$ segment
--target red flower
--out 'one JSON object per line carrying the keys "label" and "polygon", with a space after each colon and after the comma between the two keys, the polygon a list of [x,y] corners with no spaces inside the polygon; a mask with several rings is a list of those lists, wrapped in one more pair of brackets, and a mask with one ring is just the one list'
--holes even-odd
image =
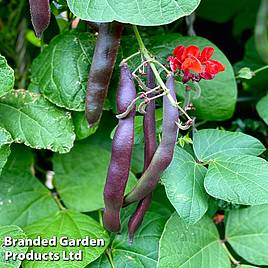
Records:
{"label": "red flower", "polygon": [[[173,52],[174,56],[170,56],[168,59],[172,71],[181,70],[184,74],[183,78],[183,82],[186,83],[191,79],[194,81],[198,81],[201,79],[209,80],[214,78],[216,74],[225,70],[225,66],[221,63],[215,60],[210,59],[214,52],[214,48],[210,47],[205,47],[200,54],[200,50],[197,46],[191,45],[187,47],[181,46],[176,47]],[[192,74],[191,71],[195,73],[196,74]]]}

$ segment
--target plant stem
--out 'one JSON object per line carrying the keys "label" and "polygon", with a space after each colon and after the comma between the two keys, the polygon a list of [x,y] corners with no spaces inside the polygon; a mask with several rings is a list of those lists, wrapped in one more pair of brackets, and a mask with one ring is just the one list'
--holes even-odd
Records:
{"label": "plant stem", "polygon": [[160,76],[156,67],[154,63],[155,60],[151,57],[143,42],[136,25],[133,25],[133,29],[140,48],[141,54],[143,55],[150,65],[151,68],[155,76],[155,78],[158,83],[162,88],[167,96],[172,106],[176,107],[177,108],[186,116],[188,120],[191,120],[191,117],[185,112],[183,108],[178,105],[178,104],[173,98],[170,94],[168,89],[163,81]]}
{"label": "plant stem", "polygon": [[237,266],[241,263],[235,259],[230,252],[225,244],[225,243],[223,240],[222,243],[221,243],[224,249],[231,261],[235,266]]}
{"label": "plant stem", "polygon": [[268,69],[268,65],[266,65],[262,67],[257,69],[258,70],[253,71],[254,73],[255,74],[267,69]]}
{"label": "plant stem", "polygon": [[197,99],[200,98],[201,94],[202,91],[200,86],[198,82],[193,82],[193,84],[195,88],[196,93],[193,97],[193,99]]}
{"label": "plant stem", "polygon": [[41,45],[40,49],[42,53],[45,47],[45,45],[44,36],[42,32],[40,39],[40,43]]}
{"label": "plant stem", "polygon": [[[264,71],[264,70],[268,69],[268,65],[266,65],[264,66],[259,68],[254,71],[251,71],[252,74],[255,75],[260,72]],[[240,79],[239,75],[237,75],[236,74],[235,79]]]}
{"label": "plant stem", "polygon": [[170,74],[170,71],[162,64],[158,61],[157,60],[153,60],[153,63],[155,63],[159,65],[167,74]]}
{"label": "plant stem", "polygon": [[186,88],[185,92],[185,96],[183,106],[184,110],[188,105],[189,107],[189,105],[191,101],[191,94],[190,90],[187,90]]}
{"label": "plant stem", "polygon": [[52,195],[55,201],[60,209],[61,210],[65,210],[65,208],[61,203],[57,195],[58,194],[52,193]]}
{"label": "plant stem", "polygon": [[103,228],[104,224],[103,226],[103,221],[102,210],[100,209],[98,211],[100,226],[101,225]]}
{"label": "plant stem", "polygon": [[121,65],[124,63],[128,62],[129,60],[138,55],[142,52],[139,51],[137,52],[122,60],[120,64]]}
{"label": "plant stem", "polygon": [[115,268],[115,265],[114,265],[111,253],[111,249],[107,249],[109,250],[106,250],[106,254],[112,267],[113,268]]}
{"label": "plant stem", "polygon": [[198,127],[203,125],[207,123],[209,121],[206,120],[202,120],[204,121],[201,121],[197,123],[195,123],[195,127]]}

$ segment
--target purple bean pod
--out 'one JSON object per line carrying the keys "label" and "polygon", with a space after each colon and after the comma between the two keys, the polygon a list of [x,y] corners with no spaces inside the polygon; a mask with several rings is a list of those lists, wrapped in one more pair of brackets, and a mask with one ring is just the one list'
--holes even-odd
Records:
{"label": "purple bean pod", "polygon": [[49,0],[29,0],[31,17],[32,22],[36,35],[36,36],[40,38],[42,34],[48,26],[50,22],[51,13],[50,10],[50,5]]}
{"label": "purple bean pod", "polygon": [[[145,142],[144,151],[144,165],[143,174],[149,165],[157,148],[156,132],[155,121],[155,101],[153,100],[146,106],[146,113],[143,120],[144,138]],[[128,223],[128,229],[129,243],[132,244],[135,233],[141,224],[146,212],[150,208],[152,197],[151,193],[140,201],[135,211],[131,217]],[[148,64],[147,71],[147,88],[151,89],[155,88],[155,84],[154,75],[152,71],[150,66]],[[155,95],[152,93],[147,96],[152,97]]]}
{"label": "purple bean pod", "polygon": [[[154,190],[158,183],[160,177],[164,170],[168,167],[172,160],[174,151],[174,148],[176,144],[178,132],[178,128],[175,122],[177,122],[179,117],[178,109],[171,104],[167,96],[163,96],[163,112],[162,135],[162,139],[156,151],[150,164],[142,176],[138,181],[135,187],[130,193],[126,195],[124,202],[125,206],[132,203],[136,201],[140,201]],[[176,100],[175,87],[174,78],[173,74],[168,77],[166,84],[167,88],[169,89],[170,93],[174,100]]]}
{"label": "purple bean pod", "polygon": [[93,58],[91,65],[87,87],[86,102],[86,116],[89,126],[94,126],[94,124],[98,122],[101,116],[104,102],[108,92],[108,89],[116,60],[118,51],[120,44],[121,37],[123,29],[123,24],[116,22],[109,23],[100,23],[99,28],[98,36]]}
{"label": "purple bean pod", "polygon": [[[119,232],[121,228],[120,219],[120,211],[122,207],[124,198],[124,194],[130,170],[132,150],[134,141],[134,128],[135,106],[130,113],[123,119],[120,119],[112,143],[112,153],[104,190],[104,200],[105,206],[103,218],[104,225],[110,232]],[[120,80],[117,95],[117,107],[118,113],[123,113],[135,98],[136,94],[135,86],[132,77],[131,73],[128,68],[127,64],[123,64],[120,68]]]}

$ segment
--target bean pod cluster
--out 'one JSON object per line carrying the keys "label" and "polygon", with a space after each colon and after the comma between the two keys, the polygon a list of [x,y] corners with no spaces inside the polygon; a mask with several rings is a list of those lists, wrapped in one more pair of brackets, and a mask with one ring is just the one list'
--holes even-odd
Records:
{"label": "bean pod cluster", "polygon": [[[141,224],[145,214],[149,208],[151,203],[153,190],[156,188],[162,173],[169,165],[173,157],[174,148],[176,144],[178,132],[178,128],[176,124],[179,118],[179,113],[177,108],[173,106],[166,95],[163,98],[163,114],[162,135],[161,142],[157,145],[155,121],[155,103],[153,99],[147,106],[145,112],[143,124],[145,145],[144,148],[144,169],[141,177],[130,193],[124,196],[125,189],[129,174],[131,161],[131,155],[134,139],[134,126],[135,106],[124,118],[120,119],[113,139],[112,152],[104,193],[105,206],[104,213],[104,225],[110,232],[120,232],[121,228],[120,221],[120,212],[121,208],[135,202],[139,202],[135,211],[129,220],[128,226],[129,242],[132,243],[134,235]],[[135,92],[135,86],[129,70],[127,64],[121,65],[121,72],[117,98],[118,113],[122,114],[126,111],[136,97]],[[176,100],[174,77],[171,73],[167,79],[166,85],[172,98]],[[148,90],[155,88],[154,75],[149,65],[147,71],[147,86]]]}
{"label": "bean pod cluster", "polygon": [[[129,242],[132,243],[134,235],[141,224],[146,212],[150,206],[152,198],[152,193],[159,181],[161,174],[169,165],[173,157],[173,153],[177,138],[178,132],[177,124],[179,117],[178,109],[172,105],[167,95],[163,95],[163,113],[162,134],[161,143],[157,144],[156,132],[154,90],[156,86],[154,74],[149,64],[147,67],[147,81],[146,90],[148,90],[146,95],[150,101],[146,106],[143,124],[145,145],[144,146],[144,166],[142,175],[131,192],[125,196],[125,191],[130,171],[134,138],[134,121],[136,108],[133,104],[137,100],[135,84],[133,80],[133,76],[128,67],[127,63],[120,64],[120,79],[117,94],[117,112],[121,115],[113,138],[111,158],[108,170],[104,192],[104,199],[105,207],[103,217],[103,222],[106,229],[112,232],[120,232],[121,228],[120,217],[121,208],[134,202],[138,202],[137,208],[129,220],[128,226]],[[94,24],[95,29],[98,33],[97,41],[90,70],[87,88],[85,114],[90,127],[99,122],[116,60],[123,28],[123,24],[116,22],[104,23]],[[29,0],[33,26],[37,36],[40,37],[49,24],[50,20],[50,11],[49,0]],[[176,98],[173,73],[167,77],[166,87],[174,101],[176,102]]]}

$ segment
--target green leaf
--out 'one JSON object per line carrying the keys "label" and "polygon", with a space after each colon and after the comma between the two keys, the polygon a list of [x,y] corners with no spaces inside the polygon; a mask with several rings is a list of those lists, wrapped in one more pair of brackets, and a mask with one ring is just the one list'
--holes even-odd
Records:
{"label": "green leaf", "polygon": [[95,43],[95,38],[92,34],[75,31],[68,31],[55,37],[39,56],[33,61],[31,82],[35,85],[39,87],[40,91],[49,101],[61,107],[65,107],[67,109],[77,111],[85,111],[85,96],[89,69],[92,59]]}
{"label": "green leaf", "polygon": [[[133,243],[130,245],[128,241],[128,234],[127,229],[129,217],[134,211],[137,204],[128,207],[122,210],[121,216],[122,222],[122,229],[121,234],[116,234],[111,244],[111,252],[113,263],[116,268],[122,268],[126,267],[126,262],[128,268],[142,268],[146,267],[155,268],[157,263],[159,242],[159,239],[162,233],[166,220],[171,216],[171,212],[168,208],[164,207],[161,201],[156,200],[152,202],[150,209],[146,213],[142,224],[135,234]],[[111,268],[107,264],[107,260],[103,259],[99,267]],[[98,267],[94,262],[94,266],[89,265],[89,268],[93,268]]]}
{"label": "green leaf", "polygon": [[232,248],[244,259],[251,263],[258,265],[267,265],[268,261],[268,205],[261,205],[247,208],[233,210],[229,212],[227,219],[226,228],[226,237],[227,241],[231,244]]}
{"label": "green leaf", "polygon": [[[165,64],[168,56],[172,55],[173,50],[176,46],[181,45],[187,46],[192,45],[197,45],[202,49],[207,46],[215,48],[215,51],[212,58],[223,63],[225,66],[225,71],[218,74],[216,76],[213,80],[202,80],[199,82],[201,89],[201,95],[198,99],[192,100],[196,110],[195,114],[199,119],[212,121],[229,119],[233,115],[237,97],[237,86],[232,66],[224,54],[211,42],[201,37],[181,37],[176,34],[165,34],[164,37],[160,35],[151,39],[150,43],[153,44],[151,51],[163,59]],[[177,82],[177,92],[180,97],[184,99],[185,87]]]}
{"label": "green leaf", "polygon": [[[220,23],[224,23],[231,19],[237,14],[235,14],[238,8],[242,9],[241,8],[241,1],[237,2],[233,2],[232,0],[226,0],[223,2],[220,0],[208,0],[204,1],[201,1],[200,5],[198,8],[197,12],[198,16],[207,20],[216,21],[214,22]],[[220,9],[219,7],[220,4]]]}
{"label": "green leaf", "polygon": [[191,13],[196,9],[200,2],[200,0],[194,0],[190,1],[186,0],[165,0],[160,2],[155,0],[145,1],[139,0],[119,1],[111,0],[113,1],[100,0],[96,2],[91,0],[88,1],[84,0],[80,1],[70,0],[66,0],[70,9],[75,15],[84,20],[100,22],[110,22],[114,20],[125,23],[148,26],[167,24]]}
{"label": "green leaf", "polygon": [[40,182],[27,171],[19,169],[15,169],[11,170],[4,170],[0,178],[0,224],[5,225],[14,224],[20,226],[25,226],[46,216],[58,210],[58,207],[53,199],[51,194]]}
{"label": "green leaf", "polygon": [[[165,209],[160,210],[161,204],[153,203],[151,208],[146,214],[142,224],[136,233],[134,239],[133,244],[130,245],[128,241],[127,226],[131,209],[125,210],[123,215],[124,221],[122,221],[123,228],[121,234],[116,236],[112,243],[111,247],[112,249],[113,259],[115,266],[119,268],[124,267],[122,263],[126,263],[129,259],[129,267],[131,268],[156,267],[156,264],[158,256],[158,252],[159,240],[163,230],[166,221],[170,215],[170,211]],[[155,209],[152,207],[155,206]]]}
{"label": "green leaf", "polygon": [[34,156],[32,152],[31,148],[21,144],[12,144],[11,149],[11,153],[5,166],[5,171],[14,169],[26,171],[32,174],[32,169],[34,161]]}
{"label": "green leaf", "polygon": [[238,204],[253,205],[268,203],[268,165],[267,161],[261,158],[249,155],[231,156],[227,156],[216,159],[210,162],[208,170],[206,175],[204,184],[207,192],[214,197],[220,199]]}
{"label": "green leaf", "polygon": [[175,263],[177,268],[186,268],[190,267],[195,268],[214,268],[218,267],[223,268],[231,268],[230,261],[221,244],[220,238],[216,227],[210,218],[204,216],[198,223],[188,226],[175,212],[167,222],[160,240],[158,268],[174,267]]}
{"label": "green leaf", "polygon": [[233,132],[221,130],[213,129],[204,129],[195,133],[193,139],[193,146],[195,153],[197,157],[200,161],[205,161],[212,160],[225,155],[229,156],[240,155],[253,155],[258,156],[266,150],[264,146],[260,141],[253,137],[239,132]]}
{"label": "green leaf", "polygon": [[87,268],[111,268],[111,265],[106,255],[104,254],[99,257],[101,258],[99,258],[95,261],[88,265]]}
{"label": "green leaf", "polygon": [[143,172],[144,164],[144,144],[134,144],[134,146],[132,152],[131,167],[131,171],[135,174],[141,173]]}
{"label": "green leaf", "polygon": [[73,145],[75,137],[73,130],[73,125],[71,119],[70,114],[56,107],[44,99],[41,95],[22,90],[17,90],[5,95],[5,96],[0,99],[0,126],[4,127],[9,132],[10,132],[15,142],[24,144],[33,148],[40,149],[49,149],[57,152],[64,153],[68,152]]}
{"label": "green leaf", "polygon": [[261,99],[257,104],[256,109],[257,107],[257,111],[260,117],[264,120],[267,125],[268,125],[268,95],[267,95]]}
{"label": "green leaf", "polygon": [[[265,66],[265,64],[261,58],[256,50],[254,36],[253,36],[246,42],[245,49],[245,54],[243,60],[235,64],[235,69],[237,73],[241,68],[247,67],[250,68],[253,72]],[[267,69],[258,73],[249,80],[244,80],[242,85],[245,89],[250,90],[255,95],[262,91],[266,91],[267,90],[268,76],[268,71]],[[251,8],[251,13],[255,14],[254,13]],[[260,0],[255,2],[259,2],[258,5],[259,6]],[[247,0],[251,2],[253,1],[249,0]],[[245,24],[245,19],[244,22]],[[255,20],[254,23],[255,25]]]}
{"label": "green leaf", "polygon": [[249,80],[253,78],[255,74],[251,69],[247,67],[245,67],[241,68],[238,72],[238,77],[240,78],[247,79]]}
{"label": "green leaf", "polygon": [[244,0],[237,1],[227,0],[222,1],[220,0],[205,0],[207,1],[202,1],[197,11],[197,16],[202,18],[216,22],[220,24],[226,23],[228,21],[232,21],[232,27],[229,28],[233,30],[233,35],[237,37],[238,36],[242,36],[245,31],[253,30],[256,22],[256,15],[259,5],[260,1]]}
{"label": "green leaf", "polygon": [[[77,212],[66,210],[58,212],[50,217],[44,218],[33,224],[28,226],[24,229],[28,237],[33,239],[39,236],[50,239],[51,237],[56,236],[57,240],[57,245],[54,247],[50,246],[46,247],[31,247],[29,250],[36,252],[44,253],[48,252],[59,253],[61,259],[57,261],[23,261],[23,268],[46,268],[50,267],[57,268],[70,268],[70,261],[63,261],[63,252],[69,253],[70,252],[76,252],[82,251],[82,260],[80,261],[72,262],[71,267],[82,268],[97,259],[105,250],[109,243],[109,237],[107,233],[100,224],[88,216]],[[90,239],[103,239],[104,245],[100,246],[64,246],[60,244],[60,239],[63,237],[67,237],[70,239],[82,239],[87,237]]]}
{"label": "green leaf", "polygon": [[76,138],[77,140],[81,140],[86,138],[95,133],[98,128],[98,125],[97,125],[93,127],[89,127],[88,123],[86,119],[85,114],[84,112],[73,112],[72,115],[73,122],[75,129]]}
{"label": "green leaf", "polygon": [[202,166],[197,164],[192,156],[184,150],[177,146],[176,145],[172,162],[168,168],[164,173],[161,179],[165,187],[168,198],[182,219],[188,224],[193,224],[197,222],[206,212],[208,207],[208,196],[204,188],[204,179],[207,169]]}
{"label": "green leaf", "polygon": [[10,142],[11,144],[13,140],[9,132],[5,130],[6,129],[0,127],[0,175],[2,170],[2,169],[5,165],[10,154]]}
{"label": "green leaf", "polygon": [[2,171],[2,170],[6,163],[10,154],[10,146],[8,145],[2,145],[0,148],[0,175]]}
{"label": "green leaf", "polygon": [[5,58],[4,57],[0,55],[0,97],[1,97],[13,89],[14,85],[15,78],[13,69],[9,66]]}
{"label": "green leaf", "polygon": [[[135,119],[135,128],[134,143],[137,144],[143,143],[144,139],[143,121],[143,116],[136,116]],[[156,109],[155,112],[155,118],[157,134],[161,132],[162,122],[162,109]]]}
{"label": "green leaf", "polygon": [[[77,210],[81,212],[93,211],[104,207],[103,196],[104,184],[105,184],[111,153],[97,145],[92,144],[85,140],[86,141],[77,142],[69,154],[61,155],[55,154],[53,158],[53,163],[55,174],[55,186],[62,199],[67,207]],[[127,191],[130,191],[130,187],[134,186],[136,182],[135,176],[131,173]]]}
{"label": "green leaf", "polygon": [[29,247],[17,246],[7,246],[9,247],[4,246],[4,238],[7,237],[12,237],[12,239],[25,239],[27,238],[25,234],[22,229],[17,226],[11,225],[9,226],[0,226],[0,267],[5,268],[19,268],[21,263],[21,261],[17,260],[15,261],[10,258],[11,259],[6,260],[5,255],[6,257],[7,252],[11,252],[14,254],[22,253],[26,253],[28,248]]}
{"label": "green leaf", "polygon": [[3,128],[0,127],[0,148],[3,145],[12,143],[13,140],[9,132]]}

